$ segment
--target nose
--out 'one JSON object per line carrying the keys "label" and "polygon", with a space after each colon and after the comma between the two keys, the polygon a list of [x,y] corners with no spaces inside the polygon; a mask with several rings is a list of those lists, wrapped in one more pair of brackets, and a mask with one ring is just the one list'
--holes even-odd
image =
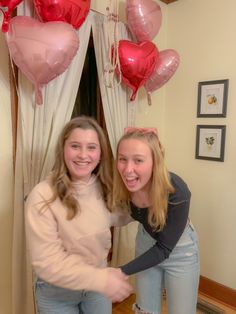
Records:
{"label": "nose", "polygon": [[134,166],[133,168],[133,163],[130,161],[128,161],[125,166],[124,171],[126,174],[129,174],[133,172]]}
{"label": "nose", "polygon": [[81,158],[85,158],[87,154],[86,148],[82,147],[81,147],[78,152],[78,156]]}

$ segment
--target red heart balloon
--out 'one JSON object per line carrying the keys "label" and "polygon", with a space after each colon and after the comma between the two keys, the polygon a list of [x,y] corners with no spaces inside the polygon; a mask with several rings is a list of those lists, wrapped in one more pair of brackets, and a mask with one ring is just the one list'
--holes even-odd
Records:
{"label": "red heart balloon", "polygon": [[130,87],[133,91],[130,100],[134,100],[136,96],[138,90],[148,79],[153,72],[157,63],[159,55],[159,52],[157,48],[153,43],[149,41],[145,41],[138,44],[127,40],[120,40],[118,50],[120,65],[121,76],[124,83]]}
{"label": "red heart balloon", "polygon": [[34,0],[36,11],[41,20],[45,22],[52,21],[62,21],[71,24],[74,28],[78,29],[85,20],[89,12],[91,0]]}
{"label": "red heart balloon", "polygon": [[178,53],[175,50],[171,49],[167,49],[160,52],[159,58],[158,62],[154,71],[150,77],[145,84],[145,88],[146,90],[149,94],[163,86],[163,85],[169,81],[169,80],[174,74],[179,66],[180,60]]}
{"label": "red heart balloon", "polygon": [[2,30],[3,32],[7,32],[9,27],[9,23],[10,21],[11,15],[13,11],[20,2],[22,2],[22,0],[0,0],[0,6],[3,7],[7,7],[7,11],[2,11],[4,16],[3,22],[2,25]]}
{"label": "red heart balloon", "polygon": [[65,71],[71,62],[77,51],[79,46],[79,40],[75,30],[71,25],[61,22],[54,22],[42,23],[28,16],[17,16],[10,20],[9,30],[6,34],[6,38],[10,54],[15,63],[31,82],[35,85],[36,93],[36,103],[41,105],[42,101],[41,87]]}

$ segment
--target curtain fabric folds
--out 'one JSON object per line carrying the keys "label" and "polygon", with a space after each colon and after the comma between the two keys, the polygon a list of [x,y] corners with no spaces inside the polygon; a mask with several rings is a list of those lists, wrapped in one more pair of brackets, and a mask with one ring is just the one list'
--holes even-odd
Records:
{"label": "curtain fabric folds", "polygon": [[[104,83],[104,70],[108,62],[109,41],[108,40],[109,36],[108,32],[110,31],[106,16],[99,14],[94,14],[94,18],[92,22],[92,27],[96,59],[102,100],[105,119],[108,133],[113,155],[115,158],[116,150],[116,146],[119,139],[123,133],[125,127],[134,125],[135,119],[135,113],[138,100],[130,102],[130,90],[122,84],[118,84],[117,79],[114,79],[114,86],[111,88],[107,88]],[[113,251],[111,265],[115,267],[126,263],[134,257],[134,243],[137,230],[137,223],[133,222],[128,225],[121,228],[114,228],[113,239]],[[117,24],[118,34],[118,39],[129,39],[129,35],[126,26],[120,22]]]}
{"label": "curtain fabric folds", "polygon": [[[64,125],[70,119],[74,105],[82,71],[91,30],[91,18],[89,17],[77,32],[80,42],[80,46],[75,57],[67,70],[61,75],[47,85],[43,90],[43,98],[44,102],[42,106],[35,105],[34,89],[32,84],[19,72],[19,88],[18,92],[19,102],[17,151],[16,156],[15,181],[14,206],[13,239],[13,261],[12,270],[13,286],[12,296],[13,314],[33,314],[35,311],[34,306],[32,278],[32,271],[25,241],[24,218],[24,200],[32,188],[49,173],[52,167],[54,158],[54,149],[59,134]],[[18,11],[18,15],[30,15],[31,7],[24,5]]]}

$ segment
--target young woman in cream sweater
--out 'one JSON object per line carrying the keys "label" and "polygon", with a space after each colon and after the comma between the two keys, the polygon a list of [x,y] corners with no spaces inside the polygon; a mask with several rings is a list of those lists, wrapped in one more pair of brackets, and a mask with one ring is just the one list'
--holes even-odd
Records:
{"label": "young woman in cream sweater", "polygon": [[[115,216],[110,213],[112,185],[110,163],[107,142],[103,131],[94,119],[87,117],[77,117],[68,122],[62,131],[57,144],[55,164],[53,169],[47,179],[37,184],[27,198],[25,210],[27,243],[29,248],[33,268],[36,276],[35,289],[35,295],[37,307],[39,314],[96,314],[112,314],[111,302],[121,301],[131,293],[132,289],[127,280],[127,276],[119,269],[107,267],[107,258],[111,245],[111,235],[110,228]],[[115,223],[119,224],[119,218]]]}

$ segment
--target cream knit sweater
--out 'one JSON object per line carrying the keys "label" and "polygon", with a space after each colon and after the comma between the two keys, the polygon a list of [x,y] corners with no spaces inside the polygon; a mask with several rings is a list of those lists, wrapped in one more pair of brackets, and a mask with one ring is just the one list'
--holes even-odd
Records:
{"label": "cream knit sweater", "polygon": [[37,276],[46,281],[54,285],[74,290],[86,290],[97,291],[103,293],[107,278],[106,262],[108,253],[111,246],[111,235],[110,228],[112,224],[119,225],[125,224],[122,219],[116,217],[108,211],[101,196],[99,180],[93,175],[88,183],[79,182],[75,184],[79,202],[82,211],[71,220],[66,220],[66,209],[58,199],[42,210],[42,206],[45,204],[44,200],[50,199],[52,195],[52,190],[47,180],[40,183],[35,187],[29,195],[26,202],[25,211],[27,243],[29,250],[33,268]]}

